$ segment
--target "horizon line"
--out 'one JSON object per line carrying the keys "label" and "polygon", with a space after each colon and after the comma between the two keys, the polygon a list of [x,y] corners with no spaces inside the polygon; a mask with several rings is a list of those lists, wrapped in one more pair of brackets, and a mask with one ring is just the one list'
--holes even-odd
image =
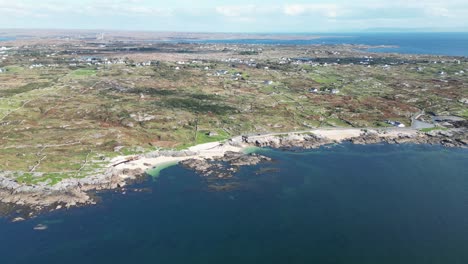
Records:
{"label": "horizon line", "polygon": [[457,30],[453,29],[439,29],[435,30],[423,29],[385,29],[385,28],[377,30],[370,29],[354,30],[348,30],[324,31],[320,31],[312,32],[314,31],[304,32],[299,31],[295,32],[285,32],[263,31],[256,32],[252,31],[190,31],[168,30],[160,30],[138,29],[115,29],[95,28],[91,29],[87,28],[4,28],[0,27],[0,31],[3,30],[7,31],[24,30],[54,31],[90,31],[92,32],[97,31],[120,32],[135,32],[158,33],[180,33],[203,34],[330,34],[353,33],[468,33],[468,29],[461,29]]}

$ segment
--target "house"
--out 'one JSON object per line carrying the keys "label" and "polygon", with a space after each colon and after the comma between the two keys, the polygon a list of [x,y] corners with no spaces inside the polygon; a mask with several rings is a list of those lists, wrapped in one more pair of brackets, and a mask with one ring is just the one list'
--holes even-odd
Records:
{"label": "house", "polygon": [[340,91],[337,89],[331,89],[330,93],[333,94],[338,94]]}
{"label": "house", "polygon": [[212,131],[209,132],[205,134],[210,137],[215,137],[220,135],[216,132]]}
{"label": "house", "polygon": [[241,77],[242,75],[242,73],[238,72],[236,73],[234,73],[233,76],[237,77]]}
{"label": "house", "polygon": [[0,73],[3,73],[7,71],[6,69],[2,68],[0,68]]}
{"label": "house", "polygon": [[309,91],[311,93],[318,93],[319,91],[319,89],[317,88],[310,88]]}
{"label": "house", "polygon": [[229,72],[226,70],[219,70],[217,71],[216,71],[215,75],[218,76],[225,75]]}
{"label": "house", "polygon": [[403,128],[406,126],[402,123],[397,121],[388,120],[384,121],[388,124],[395,126],[396,127]]}
{"label": "house", "polygon": [[273,81],[269,80],[265,80],[264,83],[266,85],[272,85],[273,83]]}

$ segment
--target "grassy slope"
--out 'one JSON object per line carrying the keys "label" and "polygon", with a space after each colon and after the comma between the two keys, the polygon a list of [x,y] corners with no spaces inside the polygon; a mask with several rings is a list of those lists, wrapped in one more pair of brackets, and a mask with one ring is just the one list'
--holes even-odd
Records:
{"label": "grassy slope", "polygon": [[[236,69],[231,72],[242,72],[244,80],[233,81],[229,76],[209,76],[202,68],[190,67],[177,71],[173,70],[170,63],[157,66],[139,68],[122,66],[72,70],[65,68],[28,70],[18,66],[9,66],[10,71],[1,75],[0,125],[0,170],[20,171],[27,172],[15,174],[19,181],[27,183],[47,182],[53,184],[66,177],[82,177],[98,171],[104,165],[103,158],[123,154],[132,154],[160,148],[184,148],[191,145],[226,139],[231,136],[256,131],[284,131],[303,130],[313,126],[383,126],[382,120],[393,119],[408,123],[410,115],[420,108],[433,111],[466,116],[466,107],[457,100],[467,95],[466,87],[460,84],[467,81],[466,76],[456,76],[458,83],[436,83],[432,81],[442,69],[450,74],[465,66],[427,65],[424,72],[416,72],[413,66],[396,66],[388,70],[381,67],[345,66],[338,65],[326,67],[291,66],[281,71],[250,68]],[[341,89],[339,95],[311,94],[307,91],[311,87],[327,88],[334,87]],[[205,134],[209,131],[216,131],[220,136],[210,137]],[[263,80],[274,80],[274,85],[264,85]],[[211,70],[224,69],[226,65],[219,64]],[[198,122],[199,131],[195,138],[195,129]]]}

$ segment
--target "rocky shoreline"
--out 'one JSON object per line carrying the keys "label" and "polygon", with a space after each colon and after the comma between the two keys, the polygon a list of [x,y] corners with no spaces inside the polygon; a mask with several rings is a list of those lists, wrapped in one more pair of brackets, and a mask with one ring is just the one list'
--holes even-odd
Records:
{"label": "rocky shoreline", "polygon": [[313,133],[307,134],[298,134],[294,133],[278,136],[261,136],[243,137],[243,141],[247,144],[259,147],[267,147],[284,149],[293,148],[297,148],[310,149],[319,147],[324,145],[337,143],[348,142],[356,144],[374,144],[378,143],[397,144],[409,143],[418,144],[428,144],[435,145],[439,144],[446,147],[459,147],[463,148],[468,146],[468,135],[466,127],[448,130],[436,130],[426,133],[411,129],[399,130],[395,129],[391,130],[361,129],[359,136],[351,136],[347,138],[335,138]]}
{"label": "rocky shoreline", "polygon": [[0,215],[20,216],[25,218],[32,217],[43,211],[50,211],[79,206],[95,204],[97,199],[92,195],[101,190],[110,190],[119,189],[145,176],[145,171],[168,161],[178,162],[183,166],[193,170],[203,176],[215,178],[228,178],[238,171],[240,167],[252,165],[271,160],[270,158],[256,154],[246,154],[242,151],[247,147],[267,147],[283,149],[299,148],[304,149],[317,148],[324,145],[348,142],[356,144],[374,144],[378,143],[399,144],[405,143],[424,144],[439,144],[446,147],[457,147],[466,148],[468,144],[468,137],[467,128],[463,127],[447,130],[436,130],[426,133],[411,129],[329,129],[313,130],[304,132],[260,134],[241,136],[233,138],[223,143],[219,142],[206,144],[181,151],[165,151],[153,152],[140,156],[120,157],[111,161],[105,172],[80,179],[66,179],[55,185],[24,185],[17,182],[7,172],[0,176]]}

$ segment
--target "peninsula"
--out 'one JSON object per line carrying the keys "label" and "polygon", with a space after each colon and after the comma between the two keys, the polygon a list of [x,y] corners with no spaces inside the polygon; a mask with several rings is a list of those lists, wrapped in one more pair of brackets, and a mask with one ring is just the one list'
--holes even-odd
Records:
{"label": "peninsula", "polygon": [[[43,31],[38,33],[24,32],[23,37],[0,42],[0,210],[6,213],[18,211],[18,207],[27,207],[28,216],[34,216],[37,212],[95,203],[95,191],[126,188],[127,184],[144,177],[146,171],[168,163],[180,162],[184,166],[195,170],[203,176],[218,178],[228,177],[241,166],[267,161],[268,157],[244,153],[247,147],[308,148],[344,142],[364,144],[377,143],[406,143],[439,144],[449,147],[467,147],[468,59],[464,57],[372,53],[367,45],[281,45],[212,43],[206,40],[247,38],[246,36],[197,34],[165,34],[83,31]],[[302,36],[254,36],[249,38],[298,39]],[[6,30],[0,37],[12,36]],[[228,164],[221,167],[219,159]]]}

